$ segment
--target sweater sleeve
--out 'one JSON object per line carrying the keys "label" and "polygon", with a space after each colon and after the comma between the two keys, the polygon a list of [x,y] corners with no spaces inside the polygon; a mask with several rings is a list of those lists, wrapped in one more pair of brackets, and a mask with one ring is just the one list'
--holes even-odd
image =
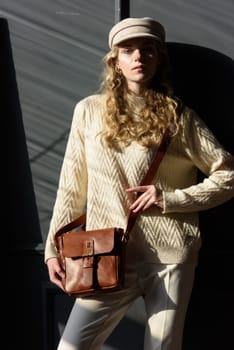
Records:
{"label": "sweater sleeve", "polygon": [[234,197],[234,157],[222,147],[211,131],[197,114],[193,111],[189,110],[183,118],[183,122],[182,143],[186,153],[193,163],[205,176],[203,181],[185,188],[179,188],[172,191],[163,193],[164,201],[164,213],[177,212],[194,212],[209,209],[224,203]]}
{"label": "sweater sleeve", "polygon": [[87,183],[87,172],[85,156],[84,130],[85,126],[85,111],[83,101],[80,101],[75,107],[70,131],[68,139],[65,153],[61,169],[59,181],[56,198],[54,206],[48,234],[45,247],[45,261],[52,257],[58,256],[57,254],[54,242],[54,234],[63,226],[78,217],[83,211],[86,203]]}

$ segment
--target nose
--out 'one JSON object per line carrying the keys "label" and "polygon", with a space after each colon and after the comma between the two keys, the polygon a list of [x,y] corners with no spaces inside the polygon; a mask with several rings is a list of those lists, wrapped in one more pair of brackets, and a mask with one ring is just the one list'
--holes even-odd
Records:
{"label": "nose", "polygon": [[141,59],[142,55],[141,50],[139,49],[135,49],[134,56],[134,60],[139,61]]}

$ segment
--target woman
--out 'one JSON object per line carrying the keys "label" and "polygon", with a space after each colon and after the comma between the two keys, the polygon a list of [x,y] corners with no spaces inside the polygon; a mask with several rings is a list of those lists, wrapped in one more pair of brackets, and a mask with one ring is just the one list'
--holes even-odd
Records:
{"label": "woman", "polygon": [[[89,297],[77,298],[58,346],[58,350],[100,350],[102,345],[125,314],[130,305],[140,296],[144,298],[146,314],[146,323],[144,345],[144,350],[181,350],[185,316],[191,293],[201,242],[197,212],[217,206],[232,198],[234,194],[234,157],[222,147],[212,133],[194,111],[185,105],[179,117],[177,113],[178,101],[173,95],[173,90],[168,78],[169,64],[165,43],[165,29],[158,21],[148,18],[127,18],[114,25],[109,34],[110,51],[104,59],[105,67],[101,93],[83,99],[76,106],[60,176],[58,190],[45,249],[45,257],[51,282],[63,289],[61,281],[64,275],[58,260],[54,239],[54,235],[58,229],[79,216],[87,207],[87,229],[93,229],[116,226],[126,228],[130,210],[138,214],[137,221],[131,232],[127,248],[125,285],[123,289],[97,297]],[[171,142],[152,183],[145,186],[139,186],[166,129],[171,132]],[[199,168],[206,176],[203,182],[197,183],[197,172]]]}

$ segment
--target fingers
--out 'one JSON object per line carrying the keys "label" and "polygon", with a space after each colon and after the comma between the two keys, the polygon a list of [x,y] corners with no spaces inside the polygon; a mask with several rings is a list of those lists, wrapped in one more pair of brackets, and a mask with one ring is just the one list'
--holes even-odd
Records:
{"label": "fingers", "polygon": [[148,209],[151,205],[156,203],[158,198],[157,197],[157,192],[158,192],[155,186],[153,185],[149,185],[145,186],[138,186],[126,189],[126,192],[132,192],[141,193],[138,197],[132,204],[130,208],[134,213],[139,211]]}
{"label": "fingers", "polygon": [[130,207],[130,208],[133,212],[137,212],[141,210],[145,210],[149,208],[153,203],[154,205],[154,201],[151,196],[152,195],[147,194],[143,194],[135,201],[134,201]]}
{"label": "fingers", "polygon": [[63,286],[62,281],[65,276],[65,273],[60,264],[58,258],[52,258],[47,261],[47,265],[49,274],[50,281],[58,286],[64,290]]}

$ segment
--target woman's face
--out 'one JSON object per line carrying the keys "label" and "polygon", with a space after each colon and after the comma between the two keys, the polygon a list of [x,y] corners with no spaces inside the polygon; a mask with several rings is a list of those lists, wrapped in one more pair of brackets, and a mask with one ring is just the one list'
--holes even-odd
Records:
{"label": "woman's face", "polygon": [[158,64],[159,56],[156,45],[154,40],[145,38],[133,38],[125,41],[119,45],[117,60],[116,65],[122,72],[126,80],[129,90],[137,94],[144,88],[147,87],[154,76],[156,72]]}

